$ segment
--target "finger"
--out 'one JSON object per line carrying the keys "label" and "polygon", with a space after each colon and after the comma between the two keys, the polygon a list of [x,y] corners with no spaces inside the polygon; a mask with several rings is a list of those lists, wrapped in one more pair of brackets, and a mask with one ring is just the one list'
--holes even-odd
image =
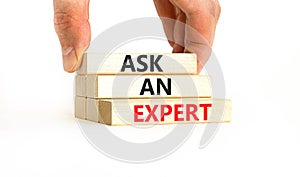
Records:
{"label": "finger", "polygon": [[68,72],[73,72],[80,66],[82,58],[84,52],[88,47],[90,42],[91,34],[89,20],[88,22],[89,16],[89,0],[54,0],[54,20],[55,30],[59,38],[62,49],[63,62],[64,70]]}
{"label": "finger", "polygon": [[184,49],[184,53],[195,53],[197,57],[197,73],[199,74],[210,57],[211,53],[211,48],[208,44],[202,43],[195,43],[191,41],[187,41],[186,39],[186,48]]}
{"label": "finger", "polygon": [[161,19],[166,36],[171,47],[173,47],[174,43],[174,39],[173,34],[175,22],[174,19],[176,19],[176,10],[174,6],[168,1],[170,0],[154,0],[154,3],[158,14]]}
{"label": "finger", "polygon": [[182,0],[172,0],[172,4],[173,3],[183,11],[187,16],[187,24],[189,25],[201,34],[207,41],[210,45],[213,43],[214,34],[216,27],[217,22],[219,17],[221,8],[217,0],[194,0],[190,1]]}
{"label": "finger", "polygon": [[219,4],[217,0],[195,0],[191,1],[181,0],[172,0],[174,4],[178,7],[185,13],[187,17],[187,22],[186,20],[187,25],[185,39],[185,52],[192,52],[197,54],[198,62],[198,71],[199,73],[203,66],[209,58],[211,53],[211,46],[213,43],[216,26],[220,13],[220,8]]}
{"label": "finger", "polygon": [[174,27],[174,37],[175,43],[173,47],[173,52],[176,53],[183,53],[184,51],[184,45],[185,31],[185,27],[186,17],[184,13],[179,9],[177,7],[177,16],[176,21]]}

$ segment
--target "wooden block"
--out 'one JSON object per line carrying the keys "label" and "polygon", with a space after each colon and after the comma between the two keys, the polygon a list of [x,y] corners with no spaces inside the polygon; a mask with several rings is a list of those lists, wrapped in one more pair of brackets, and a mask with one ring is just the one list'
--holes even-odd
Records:
{"label": "wooden block", "polygon": [[81,119],[86,119],[86,98],[84,97],[78,97],[76,96],[74,100],[75,108],[74,106],[75,117]]}
{"label": "wooden block", "polygon": [[[164,97],[168,98],[195,97],[208,98],[212,96],[212,92],[210,84],[210,76],[188,75],[142,75],[138,76],[128,75],[87,75],[85,81],[82,77],[84,76],[77,76],[76,88],[79,88],[79,91],[75,91],[78,96],[86,96],[90,98],[151,98],[157,98]],[[148,85],[151,84],[152,90],[149,90],[150,86]],[[86,88],[86,91],[82,91],[83,88]],[[86,93],[86,95],[82,95],[82,93]],[[165,88],[161,85],[164,84]],[[147,90],[142,88],[147,88]]]}
{"label": "wooden block", "polygon": [[183,99],[112,99],[93,99],[87,98],[87,119],[109,125],[140,125],[163,124],[186,123],[207,123],[230,122],[231,118],[231,101],[222,99],[187,98]]}
{"label": "wooden block", "polygon": [[86,92],[86,76],[84,75],[77,75],[75,78],[75,92],[76,96],[79,96],[86,97],[87,93]]}
{"label": "wooden block", "polygon": [[[135,74],[167,74],[171,75],[186,74],[197,74],[197,59],[195,54],[183,53],[161,54],[154,54],[132,53],[114,53],[110,54],[106,53],[84,53],[83,60],[81,65],[76,74],[82,75],[91,74],[106,74],[110,75],[115,74]],[[131,60],[134,66],[134,70],[127,68],[122,73],[122,68],[124,63],[129,65]],[[153,65],[154,61],[158,61],[156,63],[160,68],[156,67],[156,65]],[[131,59],[127,59],[129,55]]]}
{"label": "wooden block", "polygon": [[95,122],[101,122],[105,124],[110,125],[111,124],[111,120],[107,119],[103,120],[100,120],[99,117],[100,115],[104,117],[106,116],[111,117],[112,112],[111,107],[110,105],[105,102],[99,100],[99,101],[95,99],[88,99],[90,100],[86,102],[86,106],[87,110],[86,114],[87,120],[89,120]]}

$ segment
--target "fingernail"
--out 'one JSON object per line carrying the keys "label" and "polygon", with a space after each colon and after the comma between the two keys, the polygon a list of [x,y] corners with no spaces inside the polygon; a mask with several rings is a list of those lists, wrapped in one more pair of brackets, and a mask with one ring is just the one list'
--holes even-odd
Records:
{"label": "fingernail", "polygon": [[68,48],[64,48],[62,49],[63,61],[64,70],[68,72],[73,72],[75,65],[76,67],[77,62],[76,53],[74,49],[75,48],[69,47]]}

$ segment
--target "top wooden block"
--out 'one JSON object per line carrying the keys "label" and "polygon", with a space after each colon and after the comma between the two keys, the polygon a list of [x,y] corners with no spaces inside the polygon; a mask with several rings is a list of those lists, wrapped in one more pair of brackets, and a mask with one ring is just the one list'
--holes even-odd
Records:
{"label": "top wooden block", "polygon": [[190,74],[197,74],[197,59],[195,54],[183,53],[166,54],[140,53],[111,53],[113,54],[105,53],[84,53],[83,60],[81,65],[76,74],[83,75],[94,74],[105,75],[109,75],[122,74],[126,75],[131,74],[149,74],[166,74],[171,75]]}

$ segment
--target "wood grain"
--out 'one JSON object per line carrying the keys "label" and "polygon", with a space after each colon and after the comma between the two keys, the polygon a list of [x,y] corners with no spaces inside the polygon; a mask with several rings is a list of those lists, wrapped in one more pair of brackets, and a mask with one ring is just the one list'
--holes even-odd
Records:
{"label": "wood grain", "polygon": [[[108,125],[150,125],[157,124],[192,123],[214,123],[231,122],[231,100],[225,99],[196,98],[176,99],[95,99],[87,98],[86,103],[86,119],[92,121],[102,123]],[[183,104],[182,112],[179,116],[185,120],[181,121],[174,121],[174,110],[170,115],[166,115],[163,121],[159,120],[158,122],[154,121],[144,122],[134,122],[134,105],[150,105],[151,109],[156,105],[160,106],[163,105],[170,105],[173,109],[175,105],[179,104]],[[186,113],[187,112],[186,108],[188,104],[198,105],[203,104],[212,104],[212,107],[207,108],[208,118],[207,120],[204,120],[204,109],[199,107],[197,110],[196,114],[199,120],[192,118],[189,120],[187,120]],[[139,110],[144,113],[140,118],[145,120],[149,110],[144,108]],[[154,113],[160,118],[162,110],[157,109]]]}
{"label": "wood grain", "polygon": [[87,114],[86,111],[86,103],[87,99],[84,97],[80,97],[76,96],[74,100],[74,111],[75,109],[74,113],[76,118],[85,119],[86,119]]}
{"label": "wood grain", "polygon": [[[130,70],[125,70],[125,72],[120,72],[126,55],[132,55],[133,64],[137,66],[139,65],[137,61],[137,56],[145,54],[146,53],[111,53],[113,54],[105,53],[84,53],[83,60],[77,72],[78,75],[97,74],[106,75],[119,74],[126,74],[124,75],[133,74],[133,75],[140,74],[167,74],[171,75],[186,74],[197,74],[197,59],[195,54],[185,53],[173,53],[161,54],[163,56],[159,63],[160,67],[162,68],[163,72],[151,72],[149,66],[146,71],[142,72],[133,72]],[[156,56],[160,54],[152,54]],[[149,60],[148,58],[143,61]]]}
{"label": "wood grain", "polygon": [[[118,76],[114,75],[86,75],[88,76],[76,75],[76,96],[85,96],[91,98],[157,98],[172,98],[191,97],[210,98],[212,95],[212,91],[210,83],[210,77],[203,75],[143,75],[139,76],[127,75],[122,75]],[[166,86],[168,82],[168,78],[170,78],[171,86],[171,94],[169,94],[160,86],[160,94],[158,94],[157,79],[161,79]],[[152,87],[154,91],[154,95],[149,91],[141,93],[145,79],[150,79]]]}

